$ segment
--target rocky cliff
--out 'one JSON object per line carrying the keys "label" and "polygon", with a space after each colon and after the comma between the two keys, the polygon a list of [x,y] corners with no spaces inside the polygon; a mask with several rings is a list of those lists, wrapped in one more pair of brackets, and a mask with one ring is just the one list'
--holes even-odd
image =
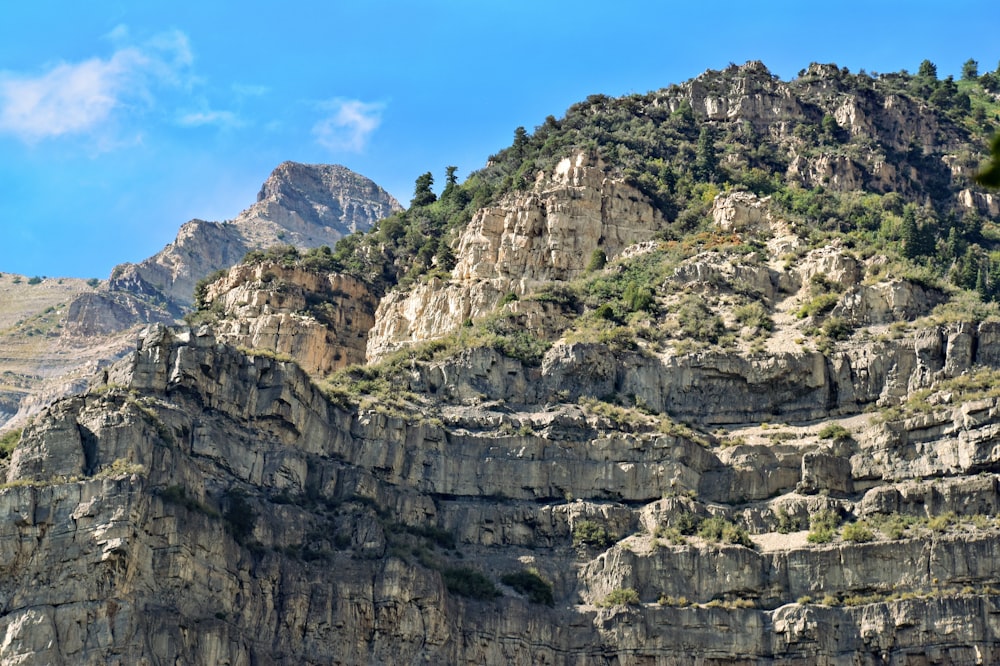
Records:
{"label": "rocky cliff", "polygon": [[251,265],[237,265],[226,276],[209,286],[205,299],[207,307],[225,314],[214,325],[217,337],[232,345],[269,352],[292,359],[309,374],[323,376],[347,366],[364,362],[368,334],[374,324],[377,299],[365,283],[346,275],[320,273],[270,262]]}
{"label": "rocky cliff", "polygon": [[649,204],[636,189],[617,178],[609,178],[599,164],[591,165],[583,152],[559,161],[552,173],[540,172],[531,191],[513,196],[477,212],[456,243],[458,261],[447,284],[432,281],[408,291],[394,291],[380,302],[376,326],[369,338],[369,359],[376,359],[405,344],[441,336],[459,327],[465,320],[480,318],[492,311],[505,294],[526,295],[548,281],[568,281],[582,274],[595,250],[613,258],[626,247],[651,238],[655,230],[663,226],[663,215]]}
{"label": "rocky cliff", "polygon": [[[130,355],[96,373],[85,391],[50,404],[2,450],[7,483],[0,489],[1,655],[10,663],[603,664],[979,664],[1000,662],[1000,391],[1000,320],[992,262],[998,220],[966,203],[985,199],[955,166],[976,137],[894,79],[871,81],[818,65],[786,84],[752,63],[639,98],[595,98],[500,155],[462,187],[391,218],[333,253],[256,255],[207,287],[191,327],[149,326]],[[661,129],[674,144],[637,131],[663,107]],[[712,149],[711,133],[733,132],[733,150]],[[921,149],[897,155],[905,134],[920,138]],[[736,134],[751,132],[762,138],[752,155]],[[594,131],[596,144],[566,138]],[[626,126],[630,142],[609,141]]]}

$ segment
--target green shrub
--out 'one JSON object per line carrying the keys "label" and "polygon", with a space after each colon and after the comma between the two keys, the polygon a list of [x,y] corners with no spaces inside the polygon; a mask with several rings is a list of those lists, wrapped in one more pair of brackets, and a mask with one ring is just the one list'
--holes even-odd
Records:
{"label": "green shrub", "polygon": [[334,258],[331,248],[327,245],[323,245],[318,247],[307,250],[302,256],[299,265],[305,270],[316,273],[328,273],[338,271],[340,268],[339,262]]}
{"label": "green shrub", "polygon": [[701,522],[697,534],[708,541],[729,543],[751,548],[755,547],[746,529],[720,516],[714,516]]}
{"label": "green shrub", "polygon": [[927,524],[928,528],[935,532],[946,532],[956,520],[956,515],[952,512],[948,512],[928,519]]}
{"label": "green shrub", "polygon": [[611,537],[605,527],[594,521],[590,520],[577,521],[573,529],[573,541],[574,545],[583,545],[593,547],[604,548],[610,546],[612,542]]}
{"label": "green shrub", "polygon": [[849,338],[853,330],[853,328],[848,321],[840,317],[830,316],[823,324],[821,328],[823,334],[829,339],[841,341]]}
{"label": "green shrub", "polygon": [[456,595],[483,600],[490,600],[500,596],[500,592],[489,578],[480,572],[467,567],[448,567],[441,571],[442,579],[448,591]]}
{"label": "green shrub", "polygon": [[623,292],[622,299],[628,312],[637,312],[642,311],[653,312],[655,303],[654,294],[651,288],[633,283],[629,283]]}
{"label": "green shrub", "polygon": [[558,282],[547,284],[530,296],[530,300],[546,303],[551,303],[565,310],[574,310],[578,308],[580,295],[574,285]]}
{"label": "green shrub", "polygon": [[15,448],[20,441],[22,433],[22,429],[15,429],[7,432],[0,436],[0,459],[4,459],[9,458]]}
{"label": "green shrub", "polygon": [[901,539],[906,535],[906,531],[918,522],[916,518],[912,516],[901,515],[897,513],[886,515],[877,515],[869,517],[868,521],[873,524],[890,540],[897,540]]}
{"label": "green shrub", "polygon": [[655,531],[654,537],[666,539],[671,545],[685,545],[687,540],[677,527],[670,527],[658,526]]}
{"label": "green shrub", "polygon": [[796,313],[797,318],[802,318],[820,315],[832,310],[839,300],[840,295],[836,293],[823,293],[814,297],[802,304]]}
{"label": "green shrub", "polygon": [[852,433],[840,424],[834,423],[828,423],[818,432],[818,437],[821,439],[832,439],[836,441],[852,439]]}
{"label": "green shrub", "polygon": [[522,570],[506,574],[501,577],[501,582],[513,588],[526,596],[532,603],[553,606],[554,602],[553,592],[551,583],[545,581],[535,569],[522,569]]}
{"label": "green shrub", "polygon": [[586,268],[587,271],[594,271],[603,269],[607,262],[607,257],[605,253],[602,249],[598,248],[593,251]]}
{"label": "green shrub", "polygon": [[189,496],[185,487],[179,484],[175,484],[161,489],[158,494],[163,501],[185,507],[187,510],[200,513],[209,517],[218,518],[220,514],[212,508]]}
{"label": "green shrub", "polygon": [[841,520],[839,513],[831,509],[822,509],[810,517],[810,531],[806,539],[811,543],[827,543],[833,540],[837,529],[839,527]]}
{"label": "green shrub", "polygon": [[725,330],[722,320],[708,306],[701,297],[693,295],[687,295],[680,303],[677,310],[677,318],[681,334],[685,337],[704,342],[716,343]]}
{"label": "green shrub", "polygon": [[676,523],[676,527],[680,534],[690,536],[696,534],[703,519],[693,513],[685,512],[678,516]]}
{"label": "green shrub", "polygon": [[874,540],[874,534],[870,527],[864,521],[860,521],[844,525],[841,535],[845,541],[860,543],[869,542]]}
{"label": "green shrub", "polygon": [[200,280],[196,283],[193,295],[194,303],[197,310],[204,310],[208,308],[208,304],[206,300],[208,288],[212,283],[228,274],[228,270],[224,269],[220,269]]}
{"label": "green shrub", "polygon": [[758,301],[755,301],[748,304],[734,308],[734,316],[737,322],[746,327],[759,329],[765,331],[772,331],[774,325],[769,313],[763,304]]}
{"label": "green shrub", "polygon": [[690,605],[690,601],[685,596],[675,597],[669,595],[661,594],[657,602],[661,606],[684,607]]}
{"label": "green shrub", "polygon": [[454,535],[451,531],[435,526],[416,526],[404,524],[398,524],[399,528],[409,533],[422,538],[432,544],[447,550],[452,550],[456,549],[457,543]]}
{"label": "green shrub", "polygon": [[43,281],[41,277],[37,276],[36,276],[29,278],[28,283],[30,285],[35,285],[39,284]]}
{"label": "green shrub", "polygon": [[838,512],[830,508],[826,508],[818,511],[810,517],[810,529],[835,529],[841,524],[841,518]]}
{"label": "green shrub", "polygon": [[639,606],[641,603],[638,592],[632,588],[621,588],[612,591],[602,600],[597,605],[602,607],[625,606]]}
{"label": "green shrub", "polygon": [[252,534],[256,519],[256,514],[246,498],[246,494],[239,490],[230,490],[227,495],[229,505],[223,516],[237,542],[244,545],[248,538]]}
{"label": "green shrub", "polygon": [[504,295],[500,300],[498,304],[501,307],[509,303],[515,302],[519,300],[519,298],[515,292],[511,291]]}
{"label": "green shrub", "polygon": [[775,516],[777,520],[777,529],[779,533],[786,534],[801,529],[802,526],[798,518],[788,513],[785,507],[778,507],[775,511]]}
{"label": "green shrub", "polygon": [[136,474],[140,475],[144,475],[146,470],[144,466],[140,464],[130,462],[124,458],[117,458],[109,465],[104,468],[96,475],[98,478],[113,477]]}
{"label": "green shrub", "polygon": [[597,308],[594,313],[597,318],[614,323],[621,324],[622,320],[615,308],[611,303],[604,303]]}

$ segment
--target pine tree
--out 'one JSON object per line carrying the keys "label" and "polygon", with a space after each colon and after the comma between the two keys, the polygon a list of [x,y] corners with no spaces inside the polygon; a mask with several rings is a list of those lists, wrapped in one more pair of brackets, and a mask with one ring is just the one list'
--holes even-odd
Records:
{"label": "pine tree", "polygon": [[523,159],[528,140],[527,132],[523,126],[520,126],[515,129],[514,139],[512,149],[515,155],[518,160]]}
{"label": "pine tree", "polygon": [[429,171],[416,178],[414,197],[411,202],[411,206],[425,206],[435,202],[437,198],[431,189],[433,182],[433,176]]}
{"label": "pine tree", "polygon": [[962,73],[962,80],[974,80],[978,79],[978,62],[971,58],[963,64]]}
{"label": "pine tree", "polygon": [[908,205],[904,207],[903,216],[903,220],[901,230],[901,236],[903,244],[902,253],[906,258],[913,259],[923,255],[923,242],[921,230],[917,223],[915,211],[912,205]]}
{"label": "pine tree", "polygon": [[450,199],[453,195],[457,185],[456,166],[448,166],[446,169],[446,180],[445,187],[441,195],[441,199]]}
{"label": "pine tree", "polygon": [[696,155],[694,171],[697,179],[701,181],[715,182],[718,175],[718,159],[715,147],[715,129],[709,125],[702,125],[696,149]]}

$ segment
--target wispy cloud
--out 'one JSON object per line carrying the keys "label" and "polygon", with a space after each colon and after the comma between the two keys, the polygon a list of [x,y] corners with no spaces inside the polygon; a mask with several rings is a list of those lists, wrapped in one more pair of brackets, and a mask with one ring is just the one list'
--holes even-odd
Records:
{"label": "wispy cloud", "polygon": [[316,123],[313,128],[313,134],[321,145],[333,151],[359,152],[363,151],[371,134],[377,129],[381,122],[381,113],[384,108],[383,103],[370,103],[349,99],[337,98],[321,106],[330,112],[328,116]]}
{"label": "wispy cloud", "polygon": [[185,127],[195,127],[209,125],[214,125],[225,128],[233,128],[242,126],[244,124],[236,114],[230,111],[218,110],[206,110],[208,111],[187,112],[180,115],[177,120],[178,124]]}
{"label": "wispy cloud", "polygon": [[[154,91],[159,86],[181,84],[185,71],[194,58],[184,33],[172,31],[161,34],[138,46],[119,46],[109,58],[97,57],[74,63],[59,63],[36,75],[0,71],[0,133],[7,133],[29,142],[66,135],[84,133],[100,128],[109,121],[117,110],[154,104]],[[117,43],[127,38],[127,29],[119,26],[109,36]]]}

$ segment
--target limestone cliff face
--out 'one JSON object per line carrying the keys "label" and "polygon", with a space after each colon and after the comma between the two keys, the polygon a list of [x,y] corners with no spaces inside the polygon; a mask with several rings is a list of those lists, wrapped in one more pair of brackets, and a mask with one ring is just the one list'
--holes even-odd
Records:
{"label": "limestone cliff face", "polygon": [[[869,83],[867,90],[858,90],[844,85],[843,75],[836,66],[813,64],[791,82],[780,81],[758,60],[740,66],[732,65],[722,72],[709,71],[687,83],[662,92],[657,102],[675,110],[688,103],[696,113],[716,122],[745,122],[761,135],[785,145],[792,156],[785,177],[809,187],[821,186],[843,191],[866,189],[883,192],[914,193],[918,182],[952,170],[952,164],[942,158],[962,144],[964,137],[917,102],[903,95],[878,93]],[[820,150],[794,133],[802,124],[818,126],[824,115],[830,115],[846,134],[868,138],[868,149],[847,154],[833,146],[826,150]],[[915,148],[931,160],[917,168],[910,164],[900,165],[898,156]],[[959,168],[975,169],[974,163]]]}
{"label": "limestone cliff face", "polygon": [[209,309],[221,310],[222,316],[213,326],[219,339],[237,346],[270,352],[292,358],[307,372],[321,376],[348,365],[364,363],[368,330],[372,329],[377,299],[365,284],[352,277],[338,274],[320,274],[296,268],[287,268],[271,262],[255,265],[239,265],[232,268],[226,277],[212,284],[205,295]]}
{"label": "limestone cliff face", "polygon": [[113,269],[109,282],[109,289],[149,298],[167,299],[179,305],[190,305],[196,282],[215,271],[237,263],[246,254],[248,247],[239,228],[232,224],[192,220],[181,226],[176,239],[157,254],[137,264],[121,264]]}
{"label": "limestone cliff face", "polygon": [[390,292],[381,302],[369,340],[368,358],[372,361],[407,343],[438,337],[458,328],[465,320],[480,318],[493,310],[501,297],[511,292],[522,296],[546,281],[568,281],[582,274],[596,249],[612,259],[632,244],[647,240],[664,224],[663,216],[634,188],[606,174],[600,164],[591,164],[584,153],[560,161],[551,174],[540,173],[531,191],[510,196],[499,205],[479,211],[462,234],[455,249],[458,260],[449,280],[432,280],[407,291]]}
{"label": "limestone cliff face", "polygon": [[[905,485],[875,488],[856,503],[793,492],[798,479],[830,483],[815,461],[879,447],[885,456],[910,456],[903,440],[859,433],[844,451],[806,434],[781,448],[745,444],[718,452],[681,434],[608,432],[609,422],[578,407],[521,415],[489,408],[447,411],[440,421],[414,422],[381,412],[344,410],[327,399],[294,363],[238,353],[203,330],[154,329],[148,330],[134,355],[106,373],[104,388],[54,404],[25,433],[6,474],[15,484],[0,491],[3,521],[4,658],[22,663],[136,663],[168,659],[196,663],[600,663],[612,654],[619,663],[684,663],[693,651],[722,663],[770,663],[776,659],[848,664],[869,653],[894,662],[916,648],[957,664],[996,659],[997,635],[987,619],[995,597],[980,591],[998,583],[998,528],[985,524],[969,536],[916,531],[902,541],[809,546],[798,532],[784,548],[767,545],[779,515],[766,502],[741,509],[747,497],[782,493],[782,515],[796,517],[829,505],[856,512],[995,511],[1000,505],[1000,479],[991,473],[966,482],[945,466],[938,481],[920,481],[932,469],[893,466]],[[492,578],[530,565],[553,584],[554,607],[534,604],[505,586],[499,599],[478,601],[449,593],[438,570],[471,564]],[[650,532],[689,512],[726,515],[750,525],[758,550],[688,537],[683,544],[659,544]],[[949,420],[962,442],[992,441],[990,418]],[[607,595],[626,587],[640,591],[637,606],[594,607]],[[866,605],[819,605],[806,599],[824,596],[874,595]],[[571,544],[584,525],[602,524],[607,541]],[[432,549],[420,534],[453,534],[456,551]],[[857,465],[849,472],[858,484],[883,474]],[[513,416],[529,427],[519,434],[497,433]],[[392,506],[390,515],[376,513],[372,506]],[[476,375],[456,365],[452,375]],[[753,489],[769,477],[778,485]]]}

